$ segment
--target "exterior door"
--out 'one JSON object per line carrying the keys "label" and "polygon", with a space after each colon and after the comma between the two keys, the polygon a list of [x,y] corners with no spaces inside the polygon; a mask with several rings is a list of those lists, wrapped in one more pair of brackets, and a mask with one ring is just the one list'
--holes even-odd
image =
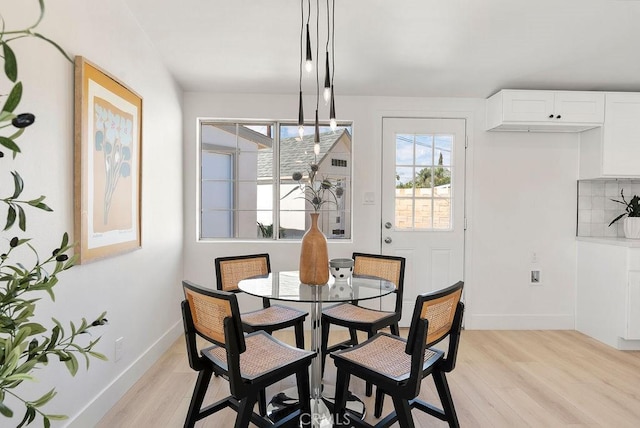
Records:
{"label": "exterior door", "polygon": [[[382,232],[381,253],[406,257],[406,265],[401,326],[409,326],[417,294],[443,288],[463,279],[464,267],[464,242],[465,216],[464,204],[466,123],[464,119],[391,118],[383,118],[382,195]],[[384,309],[390,309],[391,302],[387,299],[383,304]]]}

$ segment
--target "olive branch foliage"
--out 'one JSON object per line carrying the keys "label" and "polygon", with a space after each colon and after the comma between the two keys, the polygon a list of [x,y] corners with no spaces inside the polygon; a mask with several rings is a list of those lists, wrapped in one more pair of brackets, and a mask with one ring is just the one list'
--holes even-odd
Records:
{"label": "olive branch foliage", "polygon": [[[7,232],[17,227],[22,233],[27,231],[26,210],[37,209],[51,212],[51,208],[44,202],[45,196],[31,198],[22,196],[25,188],[23,179],[17,171],[10,171],[13,190],[9,196],[0,196],[0,202],[7,207],[4,235],[0,243],[0,414],[5,417],[13,417],[14,411],[5,403],[8,395],[25,407],[25,414],[17,427],[28,425],[39,415],[45,428],[50,426],[52,420],[66,420],[66,415],[46,414],[41,408],[56,396],[55,387],[37,399],[27,399],[14,390],[24,381],[36,381],[33,371],[51,361],[61,361],[74,377],[83,358],[88,369],[91,357],[106,361],[105,355],[92,350],[100,338],[91,339],[90,330],[107,322],[104,312],[90,323],[83,317],[80,323],[70,322],[67,331],[60,321],[52,317],[53,327],[49,328],[33,320],[40,295],[44,292],[55,302],[53,288],[58,282],[58,274],[72,267],[76,261],[76,255],[72,255],[74,244],[70,243],[68,234],[64,233],[59,245],[46,257],[41,257],[29,238],[14,236],[8,239]],[[10,93],[0,95],[0,104],[4,100],[0,114],[0,132],[7,135],[0,135],[0,161],[6,162],[3,151],[10,151],[14,159],[22,151],[16,140],[36,120],[32,113],[15,113],[22,98],[23,84],[18,79],[18,62],[9,42],[26,37],[34,37],[45,41],[52,45],[70,61],[72,60],[61,47],[35,30],[42,20],[45,10],[44,0],[38,0],[40,8],[39,16],[33,25],[21,30],[6,31],[4,18],[0,12],[0,42],[4,64],[4,74],[12,86]],[[26,263],[18,261],[30,252],[31,263]]]}

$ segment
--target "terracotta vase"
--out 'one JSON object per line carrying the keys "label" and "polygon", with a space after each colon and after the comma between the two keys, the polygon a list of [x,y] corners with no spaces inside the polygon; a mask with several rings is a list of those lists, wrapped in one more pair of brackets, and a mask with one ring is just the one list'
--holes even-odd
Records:
{"label": "terracotta vase", "polygon": [[326,285],[329,279],[328,253],[326,237],[318,227],[318,221],[319,213],[311,213],[311,227],[307,230],[302,239],[300,256],[299,273],[301,283],[312,285]]}

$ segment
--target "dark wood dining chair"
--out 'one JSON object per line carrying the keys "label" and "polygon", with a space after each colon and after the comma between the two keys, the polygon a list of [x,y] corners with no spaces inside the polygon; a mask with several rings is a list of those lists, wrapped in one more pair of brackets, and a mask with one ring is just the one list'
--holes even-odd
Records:
{"label": "dark wood dining chair", "polygon": [[[414,427],[411,409],[416,408],[449,423],[449,427],[458,427],[459,423],[445,374],[454,370],[458,350],[464,307],[460,300],[463,288],[463,282],[458,282],[452,286],[432,293],[422,294],[417,297],[408,337],[406,340],[398,336],[380,333],[357,346],[330,354],[337,368],[336,386],[338,386],[334,410],[334,420],[344,420],[346,416],[352,426],[371,426],[354,417],[349,417],[349,411],[345,409],[345,404],[350,376],[355,376],[376,385],[376,398],[374,416],[381,417],[384,395],[391,395],[394,406],[394,411],[376,424],[376,428],[388,427],[398,421],[401,428]],[[419,393],[422,380],[432,374],[443,409],[436,407],[417,398]],[[446,353],[432,346],[447,337],[449,338],[448,348]]]}
{"label": "dark wood dining chair", "polygon": [[[304,321],[309,313],[281,305],[271,305],[269,298],[262,298],[263,308],[258,310],[242,313],[241,318],[243,330],[248,333],[259,331],[264,331],[269,333],[294,326],[296,346],[304,350]],[[215,258],[216,285],[218,290],[235,293],[241,292],[238,286],[239,281],[253,276],[268,275],[271,271],[269,253],[244,255]],[[259,398],[259,411],[262,416],[266,415],[267,408],[265,395],[261,394]]]}
{"label": "dark wood dining chair", "polygon": [[[242,330],[237,298],[234,294],[216,290],[205,289],[187,281],[182,281],[185,299],[182,303],[183,320],[189,363],[192,369],[199,372],[184,426],[194,427],[195,422],[229,406],[237,412],[235,428],[246,428],[250,421],[259,427],[278,427],[298,422],[308,426],[310,422],[310,391],[308,370],[315,353],[284,344],[262,330],[245,336]],[[260,394],[266,387],[295,374],[300,402],[298,409],[275,424],[252,410]],[[213,373],[228,379],[231,395],[202,409],[202,404]],[[196,335],[203,337],[214,345],[197,351]]]}
{"label": "dark wood dining chair", "polygon": [[[247,332],[264,331],[271,334],[275,331],[294,326],[296,344],[298,348],[304,349],[304,321],[309,313],[291,307],[280,305],[271,305],[269,298],[263,298],[263,308],[255,311],[242,313],[241,315],[243,330]],[[218,290],[236,293],[241,291],[238,287],[239,281],[253,276],[268,275],[271,271],[269,254],[255,254],[215,258],[216,284]]]}
{"label": "dark wood dining chair", "polygon": [[[323,362],[322,366],[324,371],[327,353],[346,348],[359,344],[356,331],[366,332],[369,339],[383,328],[390,327],[391,333],[395,335],[399,334],[398,323],[402,314],[402,306],[405,262],[405,258],[393,256],[359,253],[353,253],[354,265],[353,275],[372,276],[385,279],[395,285],[395,306],[393,312],[365,308],[358,305],[357,301],[339,304],[324,309],[322,313],[322,337],[321,346]],[[328,347],[328,341],[331,324],[347,327],[350,333],[350,338],[341,342]],[[367,383],[366,390],[366,396],[372,396],[372,385]]]}

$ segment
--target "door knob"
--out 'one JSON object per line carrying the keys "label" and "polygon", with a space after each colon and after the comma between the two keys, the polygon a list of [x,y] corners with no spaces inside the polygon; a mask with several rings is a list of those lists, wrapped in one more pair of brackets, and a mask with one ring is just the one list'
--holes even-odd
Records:
{"label": "door knob", "polygon": [[390,244],[392,241],[391,237],[386,237],[384,240],[385,243]]}
{"label": "door knob", "polygon": [[385,228],[387,229],[391,229],[392,225],[390,222],[386,222],[384,225]]}
{"label": "door knob", "polygon": [[557,115],[556,118],[559,119],[561,118],[561,115]]}

